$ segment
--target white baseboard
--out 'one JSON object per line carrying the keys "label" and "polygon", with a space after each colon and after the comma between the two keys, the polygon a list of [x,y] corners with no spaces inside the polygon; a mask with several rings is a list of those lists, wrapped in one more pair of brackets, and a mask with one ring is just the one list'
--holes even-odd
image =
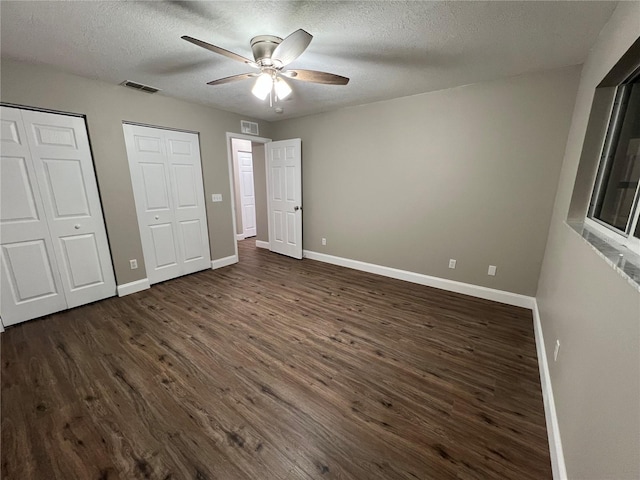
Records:
{"label": "white baseboard", "polygon": [[120,285],[117,286],[117,293],[119,297],[125,296],[131,294],[150,288],[150,283],[148,277],[140,280]]}
{"label": "white baseboard", "polygon": [[256,240],[256,247],[260,248],[269,249],[270,247],[270,243],[268,242],[263,241],[259,240]]}
{"label": "white baseboard", "polygon": [[350,268],[423,285],[494,301],[524,308],[533,309],[535,304],[535,298],[528,296],[451,280],[393,268],[325,254],[311,251],[303,250],[303,257]]}
{"label": "white baseboard", "polygon": [[0,333],[4,332],[5,330],[4,326],[1,321],[1,318],[0,321]]}
{"label": "white baseboard", "polygon": [[238,262],[238,256],[236,255],[233,255],[219,259],[213,260],[211,262],[211,267],[212,269],[216,269],[231,265]]}
{"label": "white baseboard", "polygon": [[568,479],[565,465],[562,445],[550,376],[540,316],[537,303],[538,302],[534,301],[533,315],[535,336],[538,361],[543,398],[548,438],[551,459],[552,471],[554,480],[564,480]]}
{"label": "white baseboard", "polygon": [[245,238],[244,234],[236,234],[236,238],[238,241],[242,240],[246,239]]}

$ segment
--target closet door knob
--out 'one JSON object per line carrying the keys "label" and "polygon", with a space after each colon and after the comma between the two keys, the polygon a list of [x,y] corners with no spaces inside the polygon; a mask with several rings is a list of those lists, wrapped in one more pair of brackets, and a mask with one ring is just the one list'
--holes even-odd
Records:
{"label": "closet door knob", "polygon": [[81,225],[79,224],[77,224],[75,225],[74,226],[75,229],[80,229],[81,227]]}
{"label": "closet door knob", "polygon": [[154,218],[156,219],[154,220],[158,220],[160,218],[157,214]]}

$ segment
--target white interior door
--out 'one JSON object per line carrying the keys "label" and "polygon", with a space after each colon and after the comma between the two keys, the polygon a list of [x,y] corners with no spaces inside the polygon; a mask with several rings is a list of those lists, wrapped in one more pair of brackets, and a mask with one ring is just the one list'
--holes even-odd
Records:
{"label": "white interior door", "polygon": [[147,277],[151,283],[157,283],[181,275],[175,220],[172,202],[172,191],[169,179],[170,174],[165,142],[161,130],[124,124],[125,139],[130,168]]}
{"label": "white interior door", "polygon": [[76,117],[24,110],[22,114],[41,192],[60,272],[68,308],[74,307],[115,295],[116,291],[115,280],[89,144],[84,119]]}
{"label": "white interior door", "polygon": [[0,225],[1,231],[2,295],[0,304],[3,324],[9,325],[115,295],[116,288],[85,124],[82,118],[3,107],[1,111],[2,123],[1,204]]}
{"label": "white interior door", "polygon": [[302,258],[302,179],[301,156],[301,139],[296,139],[266,143],[267,156],[266,161],[267,174],[269,241],[271,251],[300,259]]}
{"label": "white interior door", "polygon": [[1,138],[2,146],[0,164],[0,237],[2,242],[0,259],[1,265],[0,307],[3,324],[7,326],[61,310],[67,307],[51,238],[48,228],[34,166],[27,142],[20,110],[11,108],[1,107]]}
{"label": "white interior door", "polygon": [[165,130],[164,132],[170,171],[170,181],[172,188],[172,196],[175,214],[179,257],[182,269],[181,274],[186,274],[211,268],[208,232],[207,224],[200,152],[199,147],[199,139],[197,134]]}
{"label": "white interior door", "polygon": [[127,124],[123,124],[124,131],[147,275],[152,284],[211,267],[198,136],[194,134]]}
{"label": "white interior door", "polygon": [[245,238],[256,236],[256,215],[253,170],[253,159],[251,153],[239,151],[237,155],[238,163],[239,179],[243,229],[243,234]]}

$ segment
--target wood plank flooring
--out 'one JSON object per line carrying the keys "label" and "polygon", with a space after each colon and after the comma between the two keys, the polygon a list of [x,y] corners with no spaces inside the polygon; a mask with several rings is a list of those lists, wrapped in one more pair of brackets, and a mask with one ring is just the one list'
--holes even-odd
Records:
{"label": "wood plank flooring", "polygon": [[113,298],[13,327],[1,335],[1,470],[3,479],[283,479],[551,479],[550,462],[530,311],[308,260],[297,261],[253,247],[250,239],[240,244],[240,263],[220,270],[201,272],[153,286],[150,290],[121,298]]}

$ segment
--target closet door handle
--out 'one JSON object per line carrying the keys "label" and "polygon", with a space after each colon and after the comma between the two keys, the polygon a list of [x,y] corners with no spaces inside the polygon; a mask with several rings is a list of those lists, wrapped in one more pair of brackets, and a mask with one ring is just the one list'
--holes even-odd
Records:
{"label": "closet door handle", "polygon": [[158,220],[160,218],[157,214],[154,218],[156,219],[154,220]]}
{"label": "closet door handle", "polygon": [[75,224],[74,227],[76,229],[80,229],[81,227],[81,225],[79,224]]}

